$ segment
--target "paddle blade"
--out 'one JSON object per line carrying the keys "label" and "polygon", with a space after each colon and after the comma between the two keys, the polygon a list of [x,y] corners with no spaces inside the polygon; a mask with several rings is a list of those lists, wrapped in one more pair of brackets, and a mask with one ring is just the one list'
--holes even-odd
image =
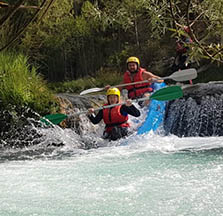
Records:
{"label": "paddle blade", "polygon": [[91,93],[103,91],[105,89],[103,88],[90,88],[92,89],[88,89],[81,92],[80,95],[83,95]]}
{"label": "paddle blade", "polygon": [[50,122],[56,125],[63,121],[63,120],[67,118],[67,115],[58,113],[56,114],[52,114],[44,116],[42,119],[39,120],[47,125],[50,125]]}
{"label": "paddle blade", "polygon": [[170,76],[169,77],[169,78],[179,82],[184,81],[195,79],[197,77],[197,73],[196,69],[192,68],[190,69],[181,70],[176,72],[175,72]]}
{"label": "paddle blade", "polygon": [[171,87],[166,87],[158,90],[150,96],[150,99],[152,99],[160,101],[164,101],[173,100],[179,98],[183,96],[183,92],[180,86],[169,86]]}

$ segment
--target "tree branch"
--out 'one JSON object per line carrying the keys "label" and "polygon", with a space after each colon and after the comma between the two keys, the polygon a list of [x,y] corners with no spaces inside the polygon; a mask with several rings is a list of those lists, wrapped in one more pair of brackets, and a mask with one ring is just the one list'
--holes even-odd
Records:
{"label": "tree branch", "polygon": [[[219,59],[214,58],[214,56],[218,54],[219,52],[219,51],[217,52],[213,55],[206,50],[204,46],[202,46],[202,45],[193,32],[193,29],[191,28],[192,24],[191,26],[189,16],[189,11],[191,3],[191,0],[188,0],[187,5],[187,26],[189,29],[190,35],[192,39],[201,49],[209,58],[215,61],[218,61],[223,63],[223,61],[222,61]],[[197,20],[200,16],[201,17],[202,13],[194,20],[194,22],[192,22],[193,25],[196,19]]]}
{"label": "tree branch", "polygon": [[[38,14],[41,10],[38,10],[33,16],[31,20],[18,32],[16,36],[9,41],[8,44],[7,43],[4,47],[0,48],[0,52],[4,50],[5,49],[7,49],[12,43],[16,41],[19,37],[25,30],[29,25],[30,23],[34,21]],[[41,5],[40,8],[43,8],[47,2],[47,0],[44,0]]]}
{"label": "tree branch", "polygon": [[[15,6],[13,5],[9,5],[8,3],[0,2],[0,8],[11,8]],[[26,8],[39,9],[37,10],[42,9],[40,7],[36,6],[30,6],[20,5],[19,8]]]}
{"label": "tree branch", "polygon": [[50,2],[46,8],[42,15],[39,19],[39,21],[43,18],[49,9],[52,4],[53,4],[55,0],[50,0]]}
{"label": "tree branch", "polygon": [[173,7],[172,0],[170,0],[170,12],[174,22],[175,26],[176,29],[177,27],[177,22],[173,11]]}
{"label": "tree branch", "polygon": [[8,13],[4,16],[3,17],[0,21],[0,28],[10,17],[14,16],[13,15],[25,1],[26,0],[21,0],[17,2]]}

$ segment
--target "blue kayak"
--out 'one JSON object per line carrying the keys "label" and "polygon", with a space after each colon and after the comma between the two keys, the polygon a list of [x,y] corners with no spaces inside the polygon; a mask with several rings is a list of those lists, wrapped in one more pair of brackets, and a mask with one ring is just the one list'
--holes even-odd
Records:
{"label": "blue kayak", "polygon": [[[146,113],[146,117],[144,121],[141,126],[137,129],[137,134],[142,134],[147,133],[152,130],[155,131],[156,131],[159,126],[163,123],[165,115],[166,101],[163,101],[151,100]],[[164,83],[153,83],[152,86],[154,90],[155,91],[166,86],[166,84]]]}

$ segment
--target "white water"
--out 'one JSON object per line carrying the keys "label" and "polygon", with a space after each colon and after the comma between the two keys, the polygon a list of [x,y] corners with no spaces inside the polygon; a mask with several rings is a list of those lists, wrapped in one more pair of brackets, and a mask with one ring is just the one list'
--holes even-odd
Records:
{"label": "white water", "polygon": [[124,141],[114,142],[108,147],[88,150],[81,150],[76,148],[77,142],[75,136],[65,135],[66,143],[65,147],[48,150],[36,147],[20,150],[7,150],[0,152],[1,159],[0,168],[1,172],[0,179],[0,216],[6,216],[38,216],[55,215],[96,216],[127,216],[132,215],[136,216],[147,215],[161,216],[190,215],[196,216],[207,215],[218,216],[223,214],[223,158],[222,153],[223,137],[195,138],[179,138],[175,136],[168,136],[164,137],[151,133],[144,136],[131,136]]}

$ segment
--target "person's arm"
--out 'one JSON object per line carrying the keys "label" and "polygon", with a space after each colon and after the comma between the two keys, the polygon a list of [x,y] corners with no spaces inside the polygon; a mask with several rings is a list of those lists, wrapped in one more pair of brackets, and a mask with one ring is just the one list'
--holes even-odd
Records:
{"label": "person's arm", "polygon": [[[148,80],[149,82],[153,82],[153,79],[160,79],[160,77],[153,74],[153,73],[146,71],[144,71],[142,75],[144,80]],[[165,81],[163,80],[158,80],[155,82],[159,82],[160,83]]]}
{"label": "person's arm", "polygon": [[124,115],[128,114],[133,116],[135,117],[139,117],[140,115],[140,111],[132,104],[131,106],[123,105],[122,106],[120,110],[121,114]]}
{"label": "person's arm", "polygon": [[103,110],[100,110],[96,116],[91,115],[93,114],[89,115],[88,116],[88,117],[93,124],[98,124],[103,118]]}

